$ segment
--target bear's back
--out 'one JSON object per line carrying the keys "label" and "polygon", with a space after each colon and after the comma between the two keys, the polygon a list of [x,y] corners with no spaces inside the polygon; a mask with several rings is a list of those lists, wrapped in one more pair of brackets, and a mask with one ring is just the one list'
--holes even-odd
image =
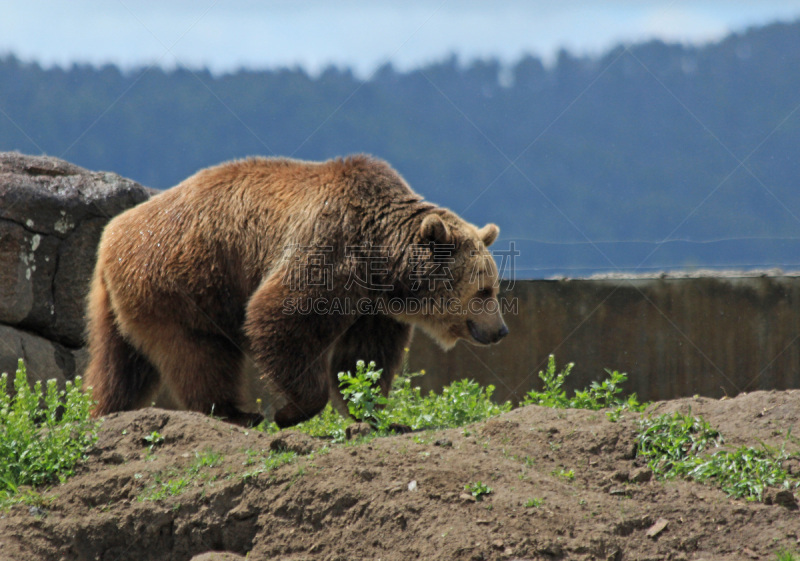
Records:
{"label": "bear's back", "polygon": [[251,158],[229,162],[202,170],[171,189],[114,218],[104,232],[99,259],[104,262],[106,277],[122,290],[148,283],[147,290],[166,291],[174,285],[193,291],[232,289],[243,296],[250,293],[291,246],[316,247],[338,245],[358,245],[365,240],[382,239],[397,235],[395,220],[384,220],[391,210],[413,206],[421,200],[387,163],[367,156],[354,156],[319,163],[279,158]]}

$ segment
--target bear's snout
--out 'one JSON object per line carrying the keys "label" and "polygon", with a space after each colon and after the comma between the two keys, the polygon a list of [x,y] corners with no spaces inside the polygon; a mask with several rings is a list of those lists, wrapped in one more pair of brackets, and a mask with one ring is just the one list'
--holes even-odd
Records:
{"label": "bear's snout", "polygon": [[507,325],[503,324],[496,334],[496,336],[494,340],[494,342],[498,342],[499,341],[507,335],[508,335],[509,331]]}
{"label": "bear's snout", "polygon": [[468,320],[467,324],[470,334],[475,341],[481,344],[486,345],[499,342],[503,338],[509,333],[509,331],[505,323],[502,323],[499,329],[495,330],[487,330],[480,327],[470,320]]}

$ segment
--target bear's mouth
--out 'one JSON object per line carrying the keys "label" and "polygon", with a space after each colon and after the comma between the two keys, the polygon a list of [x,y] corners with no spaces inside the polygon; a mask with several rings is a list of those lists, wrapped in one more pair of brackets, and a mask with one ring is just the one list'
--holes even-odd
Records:
{"label": "bear's mouth", "polygon": [[487,345],[491,343],[491,341],[484,332],[481,331],[471,320],[467,320],[467,326],[471,336],[477,342],[483,345]]}

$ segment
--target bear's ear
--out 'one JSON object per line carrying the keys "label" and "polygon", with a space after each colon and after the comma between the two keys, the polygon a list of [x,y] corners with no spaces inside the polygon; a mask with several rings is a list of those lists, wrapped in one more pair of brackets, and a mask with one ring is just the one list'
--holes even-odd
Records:
{"label": "bear's ear", "polygon": [[427,215],[423,220],[420,227],[420,235],[423,240],[437,243],[446,244],[451,242],[451,235],[447,226],[438,214],[431,214]]}
{"label": "bear's ear", "polygon": [[490,223],[481,228],[477,231],[480,238],[483,242],[486,247],[490,246],[497,238],[499,234],[499,227],[492,223]]}

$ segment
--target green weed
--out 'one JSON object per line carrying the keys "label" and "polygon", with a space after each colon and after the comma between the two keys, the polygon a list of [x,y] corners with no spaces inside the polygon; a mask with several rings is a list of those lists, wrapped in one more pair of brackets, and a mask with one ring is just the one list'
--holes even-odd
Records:
{"label": "green weed", "polygon": [[[354,422],[352,418],[344,417],[340,414],[329,404],[317,415],[293,428],[310,436],[318,438],[329,438],[337,442],[341,442],[345,440],[345,432],[347,427]],[[268,432],[277,432],[279,429],[275,423],[271,423]]]}
{"label": "green weed", "polygon": [[550,474],[568,481],[573,481],[575,477],[574,470],[571,469],[567,470],[564,468],[560,468],[554,471]]}
{"label": "green weed", "polygon": [[711,447],[717,448],[722,442],[722,435],[702,418],[676,413],[672,415],[662,415],[655,418],[642,420],[639,425],[638,446],[638,454],[647,458],[649,466],[657,475],[685,475],[685,459],[695,457],[701,452]]}
{"label": "green weed", "polygon": [[192,476],[186,473],[182,473],[173,467],[172,469],[161,472],[157,472],[152,475],[153,483],[143,490],[143,491],[138,497],[139,502],[148,501],[159,501],[171,496],[176,496],[181,494],[192,482]]}
{"label": "green weed", "polygon": [[395,379],[385,408],[390,417],[390,422],[407,426],[414,430],[454,428],[481,421],[511,410],[511,403],[497,404],[491,400],[495,388],[492,384],[483,387],[471,380],[456,381],[443,388],[441,394],[430,391],[427,396],[423,396],[419,387],[413,387],[411,383],[416,374],[402,374]]}
{"label": "green weed", "polygon": [[492,493],[493,489],[489,487],[480,481],[476,481],[468,484],[464,486],[465,491],[469,492],[478,501],[482,500],[484,496]]}
{"label": "green weed", "polygon": [[143,440],[148,446],[149,451],[152,452],[158,446],[164,443],[164,437],[157,431],[153,431],[148,435],[144,437],[143,436]]}
{"label": "green weed", "polygon": [[206,448],[202,453],[195,452],[195,458],[189,469],[189,473],[196,475],[204,468],[211,468],[219,466],[224,460],[224,456],[220,453],[210,448]]}
{"label": "green weed", "polygon": [[535,497],[527,500],[523,505],[527,508],[537,508],[543,505],[544,503],[544,499],[542,498],[535,498]]}
{"label": "green weed", "polygon": [[[139,501],[159,501],[171,496],[178,496],[194,483],[198,481],[204,483],[215,480],[217,476],[203,471],[206,468],[213,468],[219,466],[224,460],[224,455],[210,448],[206,448],[203,452],[195,452],[195,457],[190,465],[181,470],[173,468],[163,471],[157,472],[152,475],[153,481],[150,485],[146,487],[138,498]],[[137,474],[136,479],[141,479],[143,475]]]}
{"label": "green weed", "polygon": [[[412,386],[412,379],[425,373],[405,373],[397,375],[387,398],[381,394],[377,381],[381,374],[373,362],[358,361],[355,374],[343,371],[338,376],[351,417],[371,424],[379,436],[391,434],[393,426],[403,426],[415,430],[453,428],[480,421],[511,410],[511,403],[496,404],[491,399],[495,389],[492,385],[482,387],[472,380],[457,381],[445,387],[439,395],[432,391],[427,395],[423,395],[419,387]],[[319,415],[298,425],[295,429],[315,437],[330,438],[338,442],[344,441],[346,428],[354,421],[338,414],[329,404]],[[263,423],[259,429],[276,433],[278,429],[274,423]]]}
{"label": "green weed", "polygon": [[375,361],[367,364],[362,359],[356,362],[356,371],[354,375],[349,372],[338,372],[339,386],[340,390],[346,402],[350,415],[359,421],[368,423],[378,430],[386,430],[389,424],[388,415],[383,409],[389,400],[383,396],[378,383],[383,370],[376,370]]}
{"label": "green weed", "polygon": [[0,374],[0,505],[14,502],[21,486],[37,487],[62,481],[74,473],[76,465],[86,459],[86,454],[97,439],[97,423],[89,417],[92,404],[90,395],[81,391],[81,380],[79,376],[74,382],[67,382],[65,390],[59,390],[55,380],[49,380],[44,389],[38,380],[32,389],[28,383],[25,364],[20,359],[14,380],[14,397],[8,391],[8,377],[6,373]]}
{"label": "green weed", "polygon": [[605,369],[609,377],[601,382],[592,382],[589,388],[584,390],[576,390],[574,397],[568,398],[563,387],[566,379],[571,373],[574,363],[569,363],[561,372],[557,372],[555,356],[549,355],[547,370],[539,372],[539,376],[543,383],[543,391],[530,390],[526,395],[520,405],[527,405],[532,404],[555,408],[586,409],[591,410],[612,409],[606,413],[610,420],[617,421],[624,411],[641,412],[647,405],[639,403],[635,392],[623,400],[621,386],[627,379],[627,374]]}
{"label": "green weed", "polygon": [[298,457],[297,453],[290,451],[270,451],[262,460],[261,465],[254,469],[242,475],[243,479],[248,480],[259,475],[259,474],[271,472],[282,466],[295,462]]}
{"label": "green weed", "polygon": [[735,450],[720,450],[710,454],[703,454],[708,450],[719,447],[723,442],[723,436],[702,418],[676,413],[640,421],[637,454],[646,458],[652,471],[663,478],[679,477],[715,484],[734,497],[762,502],[767,488],[795,489],[800,487],[800,478],[790,473],[783,467],[786,460],[794,456],[786,452],[785,447],[775,449],[762,444],[761,449],[743,446]]}

